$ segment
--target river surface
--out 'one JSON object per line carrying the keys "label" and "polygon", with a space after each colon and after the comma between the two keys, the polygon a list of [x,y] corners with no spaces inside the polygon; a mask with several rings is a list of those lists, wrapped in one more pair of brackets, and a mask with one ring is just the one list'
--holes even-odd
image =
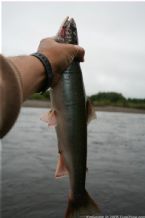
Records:
{"label": "river surface", "polygon": [[[48,109],[22,108],[19,118],[14,127],[2,141],[2,218],[63,218],[65,211],[69,186],[68,177],[55,180],[54,175],[57,159],[57,140],[54,128],[48,128],[46,124],[40,121],[40,115]],[[88,191],[100,206],[104,215],[145,215],[145,115],[139,114],[112,113],[102,112],[97,112],[97,120],[92,121],[88,128],[88,169],[86,185]]]}

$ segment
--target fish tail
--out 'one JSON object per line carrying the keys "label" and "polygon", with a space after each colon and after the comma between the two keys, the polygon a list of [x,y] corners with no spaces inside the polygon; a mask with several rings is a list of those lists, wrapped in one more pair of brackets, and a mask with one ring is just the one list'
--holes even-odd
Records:
{"label": "fish tail", "polygon": [[66,211],[65,218],[87,218],[87,216],[95,216],[100,214],[100,210],[98,206],[95,201],[91,198],[87,192],[86,190],[85,193],[77,199],[73,200],[75,199],[69,198],[68,206]]}

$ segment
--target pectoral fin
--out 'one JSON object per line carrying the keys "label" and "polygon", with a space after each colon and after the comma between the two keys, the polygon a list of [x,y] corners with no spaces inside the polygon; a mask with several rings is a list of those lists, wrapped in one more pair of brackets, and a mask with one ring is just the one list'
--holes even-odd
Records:
{"label": "pectoral fin", "polygon": [[40,118],[40,120],[41,120],[47,123],[49,122],[48,117],[48,113],[50,112],[45,112],[47,113],[42,114]]}
{"label": "pectoral fin", "polygon": [[47,125],[51,127],[56,127],[57,123],[56,112],[55,110],[51,110],[43,114],[40,118],[41,120],[49,124]]}
{"label": "pectoral fin", "polygon": [[96,114],[95,109],[90,100],[88,99],[86,104],[87,114],[87,123],[90,123],[92,120],[97,118]]}

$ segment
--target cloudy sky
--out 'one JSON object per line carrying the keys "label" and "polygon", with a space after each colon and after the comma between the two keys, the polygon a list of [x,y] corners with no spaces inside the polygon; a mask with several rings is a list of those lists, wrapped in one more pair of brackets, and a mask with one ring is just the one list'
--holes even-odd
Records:
{"label": "cloudy sky", "polygon": [[30,54],[36,50],[41,39],[48,36],[55,35],[61,23],[66,16],[74,17],[76,21],[78,29],[80,45],[84,47],[86,51],[85,59],[85,63],[81,64],[83,72],[85,87],[88,95],[96,93],[100,91],[112,91],[121,92],[126,97],[130,97],[145,98],[145,2],[35,2],[2,2],[2,51],[4,55],[9,55]]}

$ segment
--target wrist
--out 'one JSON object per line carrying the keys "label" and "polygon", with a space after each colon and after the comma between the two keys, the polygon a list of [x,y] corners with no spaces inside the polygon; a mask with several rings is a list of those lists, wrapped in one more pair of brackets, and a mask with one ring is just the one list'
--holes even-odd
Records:
{"label": "wrist", "polygon": [[42,93],[46,91],[47,89],[51,87],[53,79],[53,75],[52,68],[51,64],[48,58],[43,53],[37,52],[30,55],[32,56],[39,60],[42,64],[45,70],[45,82],[43,87],[41,91]]}
{"label": "wrist", "polygon": [[43,86],[45,82],[45,70],[43,65],[39,60],[34,57],[29,55],[26,55],[24,56],[8,57],[8,59],[15,67],[19,72],[20,74],[23,86],[23,90],[24,100],[29,97],[32,93],[41,91]]}

